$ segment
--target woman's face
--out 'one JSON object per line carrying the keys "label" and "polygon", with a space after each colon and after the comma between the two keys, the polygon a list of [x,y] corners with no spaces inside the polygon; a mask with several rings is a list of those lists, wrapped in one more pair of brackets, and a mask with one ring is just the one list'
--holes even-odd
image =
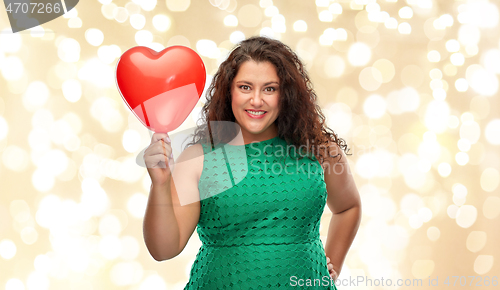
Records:
{"label": "woman's face", "polygon": [[278,101],[280,93],[279,78],[274,65],[269,62],[257,62],[250,60],[243,63],[240,67],[235,77],[231,86],[232,106],[233,113],[236,119],[236,123],[241,127],[243,138],[247,140],[265,140],[276,137],[277,132],[277,125],[274,123],[279,114]]}

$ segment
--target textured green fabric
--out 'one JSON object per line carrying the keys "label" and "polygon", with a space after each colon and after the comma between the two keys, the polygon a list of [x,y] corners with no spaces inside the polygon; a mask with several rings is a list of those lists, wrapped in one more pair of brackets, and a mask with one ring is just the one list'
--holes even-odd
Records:
{"label": "textured green fabric", "polygon": [[320,219],[324,209],[327,195],[323,169],[315,157],[311,160],[307,157],[296,159],[295,151],[286,157],[287,142],[279,137],[259,142],[238,146],[226,145],[213,149],[210,145],[202,144],[204,152],[204,167],[199,181],[200,201],[201,208],[197,231],[202,244],[191,268],[190,277],[185,289],[337,289],[329,276],[324,250],[319,233]]}

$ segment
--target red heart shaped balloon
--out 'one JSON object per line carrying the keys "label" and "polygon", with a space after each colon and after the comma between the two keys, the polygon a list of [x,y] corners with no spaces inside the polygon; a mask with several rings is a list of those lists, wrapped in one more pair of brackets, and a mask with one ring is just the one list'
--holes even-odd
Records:
{"label": "red heart shaped balloon", "polygon": [[158,52],[147,47],[137,46],[126,51],[117,62],[116,71],[116,80],[118,88],[123,99],[130,109],[147,128],[157,133],[166,133],[174,130],[182,124],[195,106],[204,90],[206,75],[204,63],[198,54],[190,48],[182,46],[172,46]]}

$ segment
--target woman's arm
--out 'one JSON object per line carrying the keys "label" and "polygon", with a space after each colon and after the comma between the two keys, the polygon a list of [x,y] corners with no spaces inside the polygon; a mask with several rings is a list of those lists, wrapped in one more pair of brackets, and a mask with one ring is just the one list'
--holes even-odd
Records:
{"label": "woman's arm", "polygon": [[328,193],[327,204],[332,213],[332,216],[329,225],[328,234],[325,249],[325,253],[337,274],[340,274],[345,258],[359,227],[362,213],[360,196],[357,189],[345,154],[336,144],[333,144],[330,157],[341,153],[342,158],[339,156],[326,158],[323,167],[325,174],[325,181]]}
{"label": "woman's arm", "polygon": [[[145,242],[148,250],[154,259],[158,261],[171,259],[181,253],[195,229],[199,219],[200,211],[199,193],[197,188],[199,177],[200,166],[201,168],[203,155],[201,145],[194,145],[182,152],[173,168],[171,173],[164,183],[152,183],[143,224],[143,233]],[[158,170],[161,168],[152,168]]]}

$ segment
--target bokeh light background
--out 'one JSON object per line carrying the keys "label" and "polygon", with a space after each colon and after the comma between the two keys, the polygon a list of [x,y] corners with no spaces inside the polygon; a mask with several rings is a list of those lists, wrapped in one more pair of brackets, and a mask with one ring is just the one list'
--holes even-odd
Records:
{"label": "bokeh light background", "polygon": [[[426,279],[439,277],[440,286],[432,289],[450,289],[442,284],[447,276],[465,276],[469,290],[470,276],[482,276],[473,281],[486,285],[485,279],[499,274],[500,210],[500,118],[498,97],[500,66],[499,3],[486,1],[386,0],[247,1],[237,0],[137,0],[132,1],[90,0],[81,2],[69,14],[27,31],[12,35],[5,10],[0,11],[0,289],[13,290],[183,289],[200,243],[196,231],[183,252],[177,258],[159,263],[149,255],[142,238],[142,220],[151,181],[146,169],[135,164],[135,156],[150,143],[150,134],[127,108],[117,90],[114,75],[117,60],[124,51],[139,44],[159,50],[172,45],[186,45],[201,54],[207,68],[208,82],[235,43],[252,35],[265,35],[279,39],[292,47],[306,64],[330,126],[349,143],[352,155],[348,157],[363,203],[362,224],[346,259],[340,278],[360,275],[375,279]],[[203,96],[192,114],[178,130],[194,127],[204,100]],[[325,241],[331,212],[325,206],[320,237]],[[338,289],[396,289],[388,287],[340,287]],[[483,286],[478,289],[498,289],[492,286]]]}

